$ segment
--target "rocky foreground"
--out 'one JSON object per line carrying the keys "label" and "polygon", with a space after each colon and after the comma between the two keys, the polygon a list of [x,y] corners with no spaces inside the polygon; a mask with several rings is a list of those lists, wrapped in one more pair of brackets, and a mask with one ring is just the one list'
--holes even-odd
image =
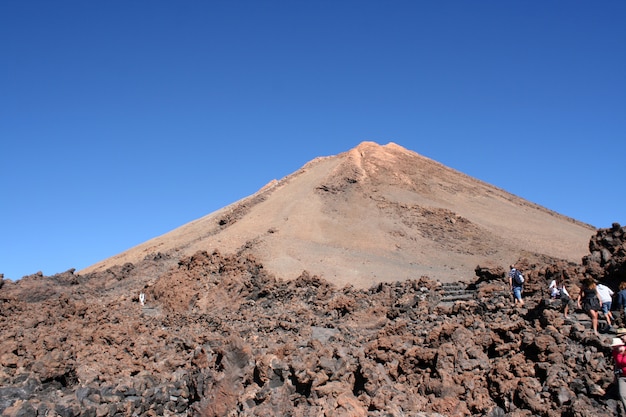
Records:
{"label": "rocky foreground", "polygon": [[[151,259],[87,275],[77,275],[70,271],[49,277],[34,274],[17,282],[0,281],[0,412],[1,416],[275,416],[605,416],[623,413],[617,395],[609,346],[611,334],[594,335],[584,315],[574,313],[566,320],[555,304],[546,301],[548,281],[562,275],[575,298],[578,281],[589,275],[616,288],[618,280],[626,280],[626,226],[600,230],[590,241],[590,253],[580,265],[546,260],[545,264],[518,263],[526,275],[525,308],[514,308],[505,276],[505,265],[478,265],[474,282],[459,283],[457,296],[448,287],[425,277],[398,283],[383,283],[369,289],[339,288],[305,272],[292,282],[277,281],[252,257],[201,252],[180,260],[177,268],[146,276]],[[140,303],[139,294],[145,294],[145,306]]]}

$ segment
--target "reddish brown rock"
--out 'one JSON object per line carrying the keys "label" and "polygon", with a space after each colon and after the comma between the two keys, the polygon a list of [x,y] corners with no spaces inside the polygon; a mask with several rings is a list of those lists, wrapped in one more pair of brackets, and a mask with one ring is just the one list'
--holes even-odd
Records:
{"label": "reddish brown rock", "polygon": [[[526,308],[514,308],[504,272],[508,265],[478,266],[479,277],[456,285],[472,297],[447,302],[450,288],[424,277],[395,283],[380,283],[368,289],[340,288],[307,273],[290,282],[274,279],[254,257],[202,252],[182,259],[175,268],[146,278],[144,264],[130,265],[84,277],[71,271],[50,277],[36,274],[18,282],[5,281],[0,291],[0,409],[2,416],[49,415],[74,416],[156,415],[241,416],[294,415],[384,416],[388,415],[441,416],[616,415],[620,410],[608,346],[612,333],[592,334],[586,316],[575,311],[568,320],[545,296],[548,282],[559,275],[574,289],[589,270],[567,261],[520,263],[529,280],[524,292]],[[599,231],[592,246],[613,251],[603,267],[602,279],[615,278],[623,266],[621,227]],[[139,305],[139,293],[146,294],[146,305]]]}

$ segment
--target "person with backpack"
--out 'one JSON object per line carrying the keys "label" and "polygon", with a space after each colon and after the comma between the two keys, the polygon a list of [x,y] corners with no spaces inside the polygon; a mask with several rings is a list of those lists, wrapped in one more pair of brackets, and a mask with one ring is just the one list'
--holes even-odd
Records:
{"label": "person with backpack", "polygon": [[517,269],[516,269],[515,265],[511,265],[509,275],[509,283],[514,299],[514,304],[523,307],[524,303],[522,296],[523,288],[524,278],[521,272]]}

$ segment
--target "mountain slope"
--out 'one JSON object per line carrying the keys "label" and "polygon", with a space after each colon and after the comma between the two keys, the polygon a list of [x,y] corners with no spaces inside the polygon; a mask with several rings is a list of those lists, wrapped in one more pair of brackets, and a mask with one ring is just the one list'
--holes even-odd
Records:
{"label": "mountain slope", "polygon": [[174,266],[180,258],[199,251],[250,254],[259,260],[267,271],[282,279],[295,279],[304,269],[340,286],[350,284],[358,288],[366,288],[377,282],[418,278],[423,275],[445,282],[472,278],[477,264],[489,261],[505,266],[524,256],[530,260],[547,257],[579,262],[587,252],[589,239],[595,232],[594,228],[534,204],[392,143],[383,146],[370,142],[364,142],[350,151],[334,156],[315,159],[291,175],[269,184],[253,195],[83,270],[81,274],[105,270],[114,265],[156,258]]}

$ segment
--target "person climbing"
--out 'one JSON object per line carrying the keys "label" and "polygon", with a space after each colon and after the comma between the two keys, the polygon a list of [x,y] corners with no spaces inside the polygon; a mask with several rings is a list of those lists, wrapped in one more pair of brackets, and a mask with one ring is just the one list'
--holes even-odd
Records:
{"label": "person climbing", "polygon": [[551,281],[548,288],[550,295],[550,299],[555,299],[559,298],[560,292],[558,286],[559,282],[560,284],[560,280],[561,279],[557,278]]}
{"label": "person climbing", "polygon": [[563,311],[565,319],[568,319],[569,305],[571,298],[561,278],[557,278],[552,280],[549,286],[550,295],[551,299],[557,300],[561,300],[561,307]]}
{"label": "person climbing", "polygon": [[612,353],[615,365],[615,372],[620,398],[625,410],[626,408],[626,347],[624,341],[620,338],[613,338],[611,343]]}
{"label": "person climbing", "polygon": [[621,320],[622,326],[626,321],[626,281],[622,281],[619,285],[619,290],[617,294],[616,301],[616,306],[621,313]]}
{"label": "person climbing", "polygon": [[590,317],[592,321],[592,327],[595,334],[598,335],[598,313],[601,309],[600,300],[596,288],[596,284],[594,280],[590,278],[587,278],[582,281],[577,301],[578,308],[582,308]]}
{"label": "person climbing", "polygon": [[613,328],[613,317],[611,311],[612,301],[612,297],[614,293],[612,289],[605,285],[600,283],[595,286],[601,303],[601,310],[609,326],[609,330]]}
{"label": "person climbing", "polygon": [[514,304],[523,307],[524,303],[522,296],[523,290],[524,277],[518,269],[514,265],[510,265],[510,270],[508,275],[509,279],[509,283],[514,299]]}

